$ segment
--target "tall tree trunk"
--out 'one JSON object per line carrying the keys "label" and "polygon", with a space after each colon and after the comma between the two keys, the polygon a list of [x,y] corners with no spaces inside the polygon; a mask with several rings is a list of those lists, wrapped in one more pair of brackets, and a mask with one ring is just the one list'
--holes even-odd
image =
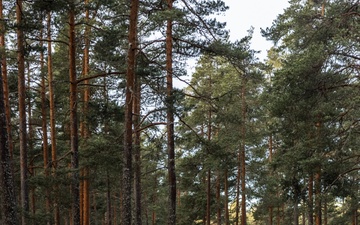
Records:
{"label": "tall tree trunk", "polygon": [[217,210],[217,224],[220,225],[221,225],[222,220],[221,219],[222,215],[221,214],[222,210],[221,209],[221,187],[220,182],[221,178],[220,171],[218,171],[216,183],[216,194]]}
{"label": "tall tree trunk", "polygon": [[[272,134],[270,134],[269,139],[269,163],[272,163],[273,153],[273,138]],[[271,204],[269,207],[269,216],[268,221],[269,219],[269,225],[273,225],[273,212],[274,206]],[[272,172],[270,170],[270,176],[272,176]]]}
{"label": "tall tree trunk", "polygon": [[211,170],[209,169],[207,170],[206,185],[206,215],[205,219],[206,223],[204,224],[209,225],[210,225],[211,221]]}
{"label": "tall tree trunk", "polygon": [[[327,203],[328,205],[328,200],[327,196],[325,196],[324,201],[324,220],[323,225],[328,225],[328,207]],[[356,223],[355,225],[357,225]]]}
{"label": "tall tree trunk", "polygon": [[[43,161],[45,178],[49,176],[49,166],[48,143],[48,139],[47,118],[47,109],[46,88],[46,83],[45,74],[42,71],[41,75],[41,106],[42,128],[42,139],[43,157]],[[50,189],[46,188],[45,193],[45,212],[48,213],[50,212],[50,199],[49,190]],[[44,71],[45,64],[44,59],[44,55],[43,51],[41,51],[40,56],[40,70]],[[41,29],[41,39],[43,39],[43,29]],[[41,41],[39,46],[43,47],[44,46],[43,41]],[[50,225],[50,221],[47,220],[46,225]]]}
{"label": "tall tree trunk", "polygon": [[[167,88],[167,137],[168,159],[168,166],[169,188],[169,212],[168,225],[176,225],[176,185],[175,162],[175,156],[174,133],[174,110],[173,87],[173,66],[172,62],[173,52],[172,21],[171,18],[167,20],[166,37],[166,68],[167,74],[166,78]],[[171,12],[173,5],[173,0],[167,0],[168,7],[167,9]]]}
{"label": "tall tree trunk", "polygon": [[140,109],[141,93],[141,86],[140,77],[136,75],[135,79],[134,94],[135,94],[134,105],[133,111],[134,111],[134,122],[135,132],[134,145],[135,172],[134,176],[135,184],[135,225],[142,225],[142,220],[141,189],[141,161],[140,136],[140,132],[138,128],[139,128],[140,124],[140,113],[141,107]]}
{"label": "tall tree trunk", "polygon": [[295,193],[295,196],[294,209],[293,215],[294,225],[299,225],[299,216],[298,201],[298,193]]}
{"label": "tall tree trunk", "polygon": [[75,1],[70,3],[69,18],[69,64],[70,94],[70,138],[71,152],[72,156],[71,159],[72,179],[71,189],[72,193],[72,217],[73,225],[80,225],[80,207],[79,200],[80,202],[79,191],[79,174],[78,169],[79,165],[78,152],[78,132],[77,109],[77,102],[76,63],[76,58],[75,27]]}
{"label": "tall tree trunk", "polygon": [[243,121],[241,129],[241,143],[240,156],[241,162],[240,160],[241,168],[241,197],[242,195],[241,204],[241,225],[246,225],[247,221],[246,220],[246,156],[245,151],[246,131],[246,112],[247,108],[246,103],[246,82],[247,82],[245,78],[243,78],[243,83],[241,91],[242,107],[242,121]]}
{"label": "tall tree trunk", "polygon": [[7,123],[5,109],[3,90],[3,83],[2,76],[0,76],[0,150],[1,158],[0,163],[1,169],[0,167],[1,177],[0,175],[1,181],[1,197],[2,203],[1,201],[2,210],[4,218],[3,217],[2,223],[6,225],[17,225],[18,223],[16,201],[16,199],[14,191],[15,189],[12,170],[11,165],[11,160],[8,142],[7,129]]}
{"label": "tall tree trunk", "polygon": [[[318,162],[318,164],[315,168],[314,180],[315,190],[315,224],[317,225],[321,225],[322,223],[322,206],[321,179],[321,162]],[[322,124],[321,120],[321,116],[319,114],[318,119],[318,121],[315,126],[316,126],[317,133],[316,131],[317,142],[320,143],[321,141],[321,128]],[[321,146],[319,143],[319,147],[321,150]]]}
{"label": "tall tree trunk", "polygon": [[[80,193],[81,198],[80,203],[81,225],[90,225],[90,205],[89,198],[90,200],[89,193],[89,169],[90,168],[86,167],[82,169],[82,179]],[[87,78],[84,82],[83,105],[82,115],[83,119],[81,125],[81,135],[84,140],[86,145],[87,141],[86,141],[90,136],[90,132],[88,118],[90,95],[89,81]],[[85,45],[84,48],[84,53],[83,72],[82,76],[86,78],[89,74],[89,55],[90,41],[89,36],[91,31],[90,26],[87,25],[85,28],[84,41]],[[89,21],[89,7],[88,9],[89,0],[85,0],[85,20],[87,24]]]}
{"label": "tall tree trunk", "polygon": [[20,156],[20,190],[22,214],[21,219],[22,225],[26,225],[27,221],[27,215],[29,211],[29,198],[28,183],[27,152],[27,136],[26,113],[26,106],[25,101],[26,97],[25,90],[25,75],[24,42],[23,21],[22,14],[23,16],[22,0],[17,0],[16,5],[17,29],[17,48],[18,78],[19,118],[19,122]]}
{"label": "tall tree trunk", "polygon": [[316,225],[320,225],[322,224],[322,220],[321,215],[322,217],[321,200],[321,170],[319,165],[318,168],[317,167],[314,179],[315,177],[315,223]]}
{"label": "tall tree trunk", "polygon": [[224,178],[224,184],[225,200],[225,218],[224,216],[225,221],[225,225],[229,225],[230,224],[229,207],[228,203],[229,199],[229,195],[228,188],[229,190],[228,183],[228,169],[225,169]]}
{"label": "tall tree trunk", "polygon": [[[7,124],[7,132],[9,141],[8,142],[8,146],[10,154],[11,159],[12,158],[13,152],[13,144],[11,130],[11,115],[10,110],[9,89],[8,81],[7,68],[7,63],[5,51],[3,51],[1,57],[1,68],[2,82],[3,88],[4,102],[5,112]],[[3,5],[2,0],[0,0],[0,21],[1,19],[0,26],[0,47],[4,49],[5,49],[5,27],[3,13]]]}
{"label": "tall tree trunk", "polygon": [[309,225],[313,225],[313,174],[311,173],[310,175],[309,173],[308,190],[308,223]]}
{"label": "tall tree trunk", "polygon": [[[211,170],[212,169],[208,168],[207,175],[207,180],[206,178],[207,186],[206,190],[207,196],[206,219],[206,225],[210,225],[211,221]],[[212,139],[212,111],[211,104],[209,104],[208,118],[207,131],[207,137],[208,143],[209,145]],[[209,85],[208,87],[210,91],[210,96],[209,96],[211,99],[212,82],[212,78],[210,73],[209,78]],[[208,148],[207,150],[207,154],[211,154]]]}
{"label": "tall tree trunk", "polygon": [[[51,13],[49,10],[47,13],[47,69],[48,75],[49,97],[49,110],[50,132],[51,154],[51,161],[52,173],[55,178],[56,175],[57,162],[56,139],[55,107],[54,90],[54,86],[53,81],[54,83],[52,64],[52,48],[51,25]],[[57,202],[58,202],[56,194],[57,187],[54,187],[55,190],[54,193],[53,207],[54,211],[54,225],[60,225],[60,215],[59,208]]]}
{"label": "tall tree trunk", "polygon": [[239,221],[240,207],[240,187],[241,181],[240,183],[241,177],[241,153],[240,150],[237,156],[237,169],[236,186],[236,194],[235,201],[236,199],[235,206],[235,225],[239,225]]}
{"label": "tall tree trunk", "polygon": [[131,0],[130,19],[128,39],[129,44],[127,64],[126,87],[125,112],[125,128],[124,141],[123,164],[123,207],[122,225],[131,225],[132,221],[132,206],[131,202],[132,188],[132,150],[133,146],[132,143],[133,129],[132,110],[134,97],[133,94],[134,87],[136,58],[137,44],[136,40],[137,36],[137,23],[139,4],[139,0]]}
{"label": "tall tree trunk", "polygon": [[[112,210],[111,197],[111,193],[110,180],[109,173],[107,170],[106,174],[107,172],[107,180],[106,182],[107,186],[107,190],[106,197],[107,195],[107,199],[106,203],[107,201],[106,207],[107,205],[107,210],[106,221],[107,221],[106,225],[111,225],[112,223]],[[115,225],[117,224],[115,223],[114,223]]]}

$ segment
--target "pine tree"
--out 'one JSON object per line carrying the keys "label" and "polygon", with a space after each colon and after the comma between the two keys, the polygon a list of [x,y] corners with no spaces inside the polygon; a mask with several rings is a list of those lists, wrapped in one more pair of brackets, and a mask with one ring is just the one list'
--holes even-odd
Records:
{"label": "pine tree", "polygon": [[8,225],[14,225],[18,224],[18,212],[16,199],[15,194],[15,187],[13,177],[11,162],[11,158],[8,141],[7,132],[7,122],[5,110],[4,97],[4,91],[3,87],[2,76],[0,76],[0,127],[1,131],[0,140],[1,165],[1,187],[2,191],[1,198],[2,202],[1,202],[3,214],[4,218],[2,218],[2,223]]}

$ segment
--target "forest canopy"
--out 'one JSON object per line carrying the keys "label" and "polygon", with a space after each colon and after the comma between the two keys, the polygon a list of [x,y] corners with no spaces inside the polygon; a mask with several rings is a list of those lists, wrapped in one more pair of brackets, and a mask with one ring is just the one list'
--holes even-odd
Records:
{"label": "forest canopy", "polygon": [[[237,41],[230,41],[226,23],[219,21],[217,16],[229,9],[222,0],[96,0],[16,1],[0,0],[0,43],[1,65],[0,88],[0,206],[0,224],[11,225],[22,224],[87,225],[198,224],[251,225],[260,224],[357,225],[359,220],[360,178],[360,81],[360,0],[290,0],[287,8],[273,21],[271,26],[262,28],[262,36],[273,43],[264,61],[258,60],[258,52],[251,48],[252,31]],[[189,69],[188,61],[196,62],[194,70]],[[182,82],[181,89],[175,82]]]}

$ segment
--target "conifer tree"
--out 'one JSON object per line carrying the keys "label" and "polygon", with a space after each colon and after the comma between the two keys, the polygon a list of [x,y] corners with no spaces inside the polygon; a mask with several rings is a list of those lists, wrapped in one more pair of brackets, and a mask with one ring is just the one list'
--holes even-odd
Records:
{"label": "conifer tree", "polygon": [[128,34],[128,39],[129,45],[128,49],[127,64],[126,87],[125,112],[125,125],[124,144],[123,161],[124,165],[122,177],[123,181],[123,206],[122,223],[125,225],[130,225],[132,222],[132,206],[131,202],[132,192],[132,158],[133,144],[132,140],[133,134],[133,120],[132,113],[134,97],[134,93],[135,69],[135,65],[137,46],[137,42],[136,38],[137,34],[137,27],[139,4],[139,0],[135,0],[131,2],[130,11],[130,18]]}
{"label": "conifer tree", "polygon": [[18,224],[18,214],[17,203],[15,195],[15,188],[11,163],[11,159],[10,154],[7,133],[7,122],[5,110],[4,97],[3,93],[4,93],[3,87],[2,76],[0,76],[0,132],[0,144],[1,162],[1,166],[0,170],[1,174],[0,179],[1,177],[1,200],[2,200],[1,204],[4,218],[2,218],[2,223],[6,225],[14,225]]}
{"label": "conifer tree", "polygon": [[20,176],[21,186],[20,190],[22,214],[21,219],[21,225],[27,225],[27,214],[29,211],[29,197],[28,184],[27,145],[27,132],[26,111],[25,98],[26,100],[25,91],[25,47],[24,49],[25,42],[24,33],[23,8],[23,4],[22,0],[16,0],[16,11],[17,33],[17,51],[18,73],[18,87],[19,109],[19,134],[20,140],[19,139],[20,148]]}

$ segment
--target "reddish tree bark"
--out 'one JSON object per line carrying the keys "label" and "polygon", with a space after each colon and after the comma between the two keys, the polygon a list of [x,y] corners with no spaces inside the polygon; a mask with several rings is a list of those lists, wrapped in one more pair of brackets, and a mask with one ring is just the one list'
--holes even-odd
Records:
{"label": "reddish tree bark", "polygon": [[0,155],[0,162],[1,170],[0,168],[1,175],[0,173],[1,183],[1,198],[2,202],[1,204],[2,208],[2,212],[4,217],[2,221],[5,225],[17,225],[18,223],[16,201],[16,199],[14,191],[15,189],[12,171],[11,164],[11,160],[8,142],[7,129],[7,125],[5,109],[3,90],[3,83],[2,76],[0,76]]}
{"label": "reddish tree bark", "polygon": [[24,44],[23,21],[22,17],[23,13],[22,0],[16,0],[17,34],[17,52],[18,74],[18,90],[19,112],[19,129],[20,161],[20,198],[22,211],[21,222],[22,225],[26,225],[27,221],[26,215],[29,211],[29,194],[28,185],[27,148],[27,134],[26,111],[26,106],[25,101],[26,97],[25,80],[25,73]]}
{"label": "reddish tree bark", "polygon": [[132,155],[133,145],[132,141],[133,131],[132,127],[133,125],[132,111],[134,96],[134,92],[135,67],[137,44],[136,40],[137,32],[137,24],[139,4],[139,0],[131,0],[130,18],[129,31],[128,38],[129,44],[127,64],[126,87],[125,112],[125,127],[124,140],[123,163],[123,202],[122,209],[123,207],[122,225],[131,225],[132,221],[132,206],[131,202],[132,188]]}
{"label": "reddish tree bark", "polygon": [[[89,185],[89,169],[90,168],[86,167],[82,169],[82,179],[80,187],[80,215],[81,215],[80,219],[82,225],[90,225],[90,208]],[[82,122],[80,126],[81,128],[81,135],[84,140],[87,140],[90,136],[90,132],[88,122],[88,116],[90,96],[89,79],[84,80],[83,105],[82,114],[83,118]],[[86,26],[84,36],[84,55],[83,68],[83,72],[82,76],[85,77],[89,76],[89,57],[90,41],[89,37],[91,29],[90,26]],[[89,9],[90,8],[86,7],[85,14],[85,21],[88,23],[90,19],[89,16]],[[90,0],[85,0],[85,6],[88,6]]]}
{"label": "reddish tree bark", "polygon": [[70,137],[71,159],[72,179],[71,189],[72,193],[72,219],[73,225],[80,225],[80,207],[79,184],[79,174],[78,169],[79,165],[78,152],[78,132],[77,109],[77,93],[76,70],[76,54],[75,31],[75,3],[71,1],[69,12],[69,68],[70,90]]}

